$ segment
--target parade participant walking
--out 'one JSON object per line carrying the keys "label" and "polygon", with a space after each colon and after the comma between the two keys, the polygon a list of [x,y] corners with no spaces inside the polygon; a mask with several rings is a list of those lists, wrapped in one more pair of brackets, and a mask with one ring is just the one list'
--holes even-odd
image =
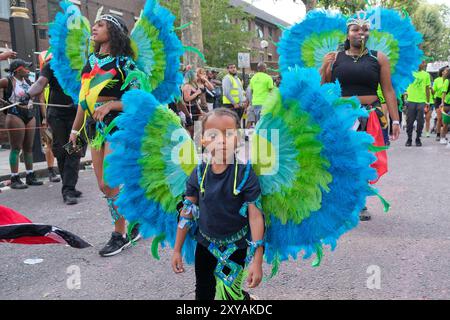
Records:
{"label": "parade participant walking", "polygon": [[44,121],[46,120],[51,129],[52,135],[52,142],[51,146],[53,153],[56,157],[59,171],[62,178],[62,194],[64,203],[68,205],[73,205],[78,203],[77,198],[81,197],[81,192],[75,189],[78,179],[80,160],[84,152],[81,151],[70,154],[62,147],[68,142],[72,127],[77,112],[77,108],[70,97],[65,94],[57,80],[51,67],[49,61],[43,67],[39,77],[35,84],[29,89],[27,94],[30,98],[41,95],[49,84],[49,93],[48,102],[51,104],[63,105],[68,107],[57,107],[49,106],[44,114]]}
{"label": "parade participant walking", "polygon": [[[11,148],[9,160],[11,172],[11,189],[26,189],[28,185],[35,186],[44,184],[36,179],[33,169],[33,155],[32,151],[35,133],[36,121],[32,102],[23,100],[32,83],[28,80],[29,70],[32,64],[21,59],[16,59],[11,62],[10,67],[6,71],[10,73],[8,77],[0,80],[0,86],[4,91],[4,100],[16,105],[5,110],[6,116],[6,128],[8,131],[9,141]],[[23,152],[26,170],[26,186],[21,180],[19,176],[19,156],[21,149]]]}
{"label": "parade participant walking", "polygon": [[419,71],[414,72],[415,81],[407,88],[407,129],[408,139],[405,145],[408,147],[412,145],[412,137],[414,122],[417,121],[416,140],[416,146],[422,146],[421,137],[424,124],[424,115],[430,108],[430,102],[429,104],[431,93],[430,89],[431,87],[431,78],[429,73],[425,71],[427,64],[426,60],[420,64]]}
{"label": "parade participant walking", "polygon": [[[194,219],[193,213],[198,209],[199,217],[198,222],[199,226],[196,232],[197,245],[195,253],[196,300],[214,300],[216,293],[216,282],[218,258],[221,254],[218,246],[214,248],[219,242],[230,254],[227,260],[244,268],[246,263],[248,245],[246,241],[247,232],[251,234],[252,242],[261,244],[264,236],[264,220],[260,210],[256,207],[255,203],[261,193],[258,179],[254,171],[250,169],[250,174],[245,173],[247,165],[238,163],[235,154],[238,143],[238,130],[240,126],[240,120],[235,113],[228,109],[218,108],[206,115],[203,119],[203,145],[211,158],[193,171],[186,185],[186,196],[177,233],[176,242],[172,259],[172,267],[175,273],[184,272],[181,251],[190,226],[188,222]],[[258,286],[262,279],[262,269],[263,247],[258,245],[255,249],[254,259],[249,268],[248,281],[250,289]],[[238,288],[237,292],[232,293],[225,291],[230,299],[250,299],[249,294]],[[244,176],[248,178],[238,197],[232,192],[236,185],[237,181],[245,180]],[[248,202],[248,218],[238,214],[245,202]],[[203,177],[200,182],[199,177]]]}
{"label": "parade participant walking", "polygon": [[437,116],[436,129],[435,127],[436,135],[436,141],[440,141],[440,137],[442,124],[442,115],[440,105],[441,107],[442,102],[442,98],[444,83],[445,80],[449,71],[448,67],[444,67],[440,69],[439,70],[438,77],[434,80],[433,84],[433,88],[435,101],[434,103],[436,111]]}
{"label": "parade participant walking", "polygon": [[[339,81],[342,91],[342,95],[345,99],[356,95],[362,106],[368,110],[374,110],[380,122],[381,128],[386,127],[387,123],[386,118],[383,112],[377,93],[378,86],[380,83],[382,94],[385,98],[389,114],[393,121],[392,136],[392,140],[397,140],[400,133],[400,127],[397,102],[391,80],[390,62],[385,55],[379,51],[374,51],[367,48],[366,44],[370,35],[370,21],[358,18],[350,18],[347,22],[347,38],[345,42],[344,51],[334,52],[327,54],[324,59],[324,62],[321,68],[322,82],[334,82]],[[360,118],[359,131],[366,131],[367,127],[367,118]],[[360,215],[360,220],[365,221],[370,220],[370,216],[366,210],[363,210]],[[388,168],[382,168],[381,174],[386,172]],[[387,163],[382,163],[386,167]]]}
{"label": "parade participant walking", "polygon": [[[70,140],[75,146],[82,130],[85,126],[87,136],[91,141],[91,152],[94,169],[99,188],[105,195],[114,225],[114,231],[105,247],[98,252],[103,257],[116,255],[131,245],[131,241],[135,240],[139,236],[137,232],[132,232],[131,240],[127,233],[125,220],[118,211],[115,202],[120,188],[110,188],[104,178],[103,170],[105,157],[110,153],[109,142],[104,139],[116,131],[113,121],[122,111],[122,105],[121,98],[125,91],[133,87],[136,83],[131,83],[125,90],[121,89],[129,72],[136,69],[135,64],[131,58],[134,54],[130,42],[126,25],[120,17],[107,14],[99,17],[92,29],[92,40],[95,44],[95,53],[90,55],[87,63],[82,71],[82,88],[80,94],[80,102],[72,128],[70,136]],[[88,90],[93,83],[97,83],[96,90]],[[89,105],[94,100],[94,106]],[[83,104],[89,104],[83,109]],[[95,109],[92,113],[90,108]]]}
{"label": "parade participant walking", "polygon": [[248,111],[248,122],[254,125],[259,121],[261,113],[262,106],[265,101],[274,87],[274,83],[272,77],[267,74],[267,67],[265,63],[259,62],[257,68],[258,72],[251,78],[249,86],[251,90],[252,104]]}
{"label": "parade participant walking", "polygon": [[228,74],[223,78],[222,83],[223,103],[223,107],[234,110],[238,115],[240,119],[241,119],[244,112],[245,94],[242,83],[237,74],[237,69],[235,64],[229,64],[227,67]]}
{"label": "parade participant walking", "polygon": [[[440,108],[442,117],[444,116],[443,114],[444,112],[447,116],[450,115],[450,72],[446,72],[446,78],[443,85],[442,92],[442,99],[441,103],[439,107]],[[450,143],[446,137],[446,136],[448,132],[448,124],[444,123],[444,121],[442,121],[441,134],[441,138],[440,143],[443,144],[447,144],[447,147],[450,147]]]}

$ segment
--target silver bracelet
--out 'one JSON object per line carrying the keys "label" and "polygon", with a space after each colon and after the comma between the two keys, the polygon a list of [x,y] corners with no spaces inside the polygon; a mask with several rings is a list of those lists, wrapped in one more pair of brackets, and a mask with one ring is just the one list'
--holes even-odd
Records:
{"label": "silver bracelet", "polygon": [[80,133],[76,130],[73,130],[72,128],[71,133],[72,134],[74,134],[78,136],[79,134]]}
{"label": "silver bracelet", "polygon": [[395,120],[391,123],[394,125],[400,125],[400,122],[397,120]]}

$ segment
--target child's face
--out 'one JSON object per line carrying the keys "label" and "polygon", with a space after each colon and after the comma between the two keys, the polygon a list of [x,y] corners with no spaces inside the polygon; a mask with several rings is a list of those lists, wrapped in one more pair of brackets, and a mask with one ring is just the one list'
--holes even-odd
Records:
{"label": "child's face", "polygon": [[238,137],[238,132],[235,121],[232,117],[226,115],[224,116],[211,115],[204,125],[203,144],[206,149],[206,151],[212,155],[216,164],[230,164],[234,159],[234,153],[237,147]]}

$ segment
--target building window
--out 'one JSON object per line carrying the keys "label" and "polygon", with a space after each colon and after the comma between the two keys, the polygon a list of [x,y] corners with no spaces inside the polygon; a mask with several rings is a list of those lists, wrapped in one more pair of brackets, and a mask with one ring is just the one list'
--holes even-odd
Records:
{"label": "building window", "polygon": [[270,38],[274,37],[273,36],[273,30],[270,26],[268,29]]}
{"label": "building window", "polygon": [[45,29],[39,29],[39,39],[43,40],[47,39],[47,30]]}
{"label": "building window", "polygon": [[5,0],[1,0],[3,1],[0,1],[0,18],[7,19],[9,19],[10,15],[10,5],[9,1]]}
{"label": "building window", "polygon": [[241,24],[241,31],[244,32],[248,32],[249,30],[249,23],[248,21],[244,19],[245,20],[241,20],[240,26]]}
{"label": "building window", "polygon": [[258,38],[263,39],[264,37],[264,26],[260,24],[256,23],[255,22],[256,35]]}

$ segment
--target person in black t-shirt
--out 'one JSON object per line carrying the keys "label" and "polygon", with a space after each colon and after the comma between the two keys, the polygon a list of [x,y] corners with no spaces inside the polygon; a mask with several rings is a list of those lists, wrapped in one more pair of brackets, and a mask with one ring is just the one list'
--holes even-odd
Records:
{"label": "person in black t-shirt", "polygon": [[[194,232],[197,243],[195,255],[195,266],[196,286],[195,295],[197,300],[213,300],[216,295],[216,288],[225,294],[222,298],[251,300],[251,295],[244,291],[239,283],[243,276],[246,265],[249,265],[247,280],[250,288],[258,286],[262,278],[262,267],[264,227],[264,219],[259,204],[261,192],[259,181],[249,162],[245,164],[238,163],[236,153],[240,120],[234,111],[223,108],[217,108],[207,114],[202,120],[202,144],[209,156],[207,163],[203,162],[192,172],[186,186],[184,206],[181,212],[172,261],[172,268],[175,273],[184,272],[181,251],[189,229]],[[247,256],[247,247],[250,247],[250,252]]]}
{"label": "person in black t-shirt", "polygon": [[77,106],[75,106],[71,98],[64,93],[55,76],[48,62],[42,69],[39,77],[35,84],[28,90],[28,94],[29,98],[39,96],[48,84],[50,88],[49,104],[64,105],[68,107],[48,107],[46,116],[47,122],[51,129],[53,134],[53,138],[52,149],[53,153],[57,159],[58,167],[63,182],[62,193],[64,202],[69,205],[78,204],[77,198],[81,197],[81,192],[75,189],[77,183],[80,163],[80,159],[83,155],[85,150],[70,155],[65,151],[63,147],[68,141],[77,110]]}

